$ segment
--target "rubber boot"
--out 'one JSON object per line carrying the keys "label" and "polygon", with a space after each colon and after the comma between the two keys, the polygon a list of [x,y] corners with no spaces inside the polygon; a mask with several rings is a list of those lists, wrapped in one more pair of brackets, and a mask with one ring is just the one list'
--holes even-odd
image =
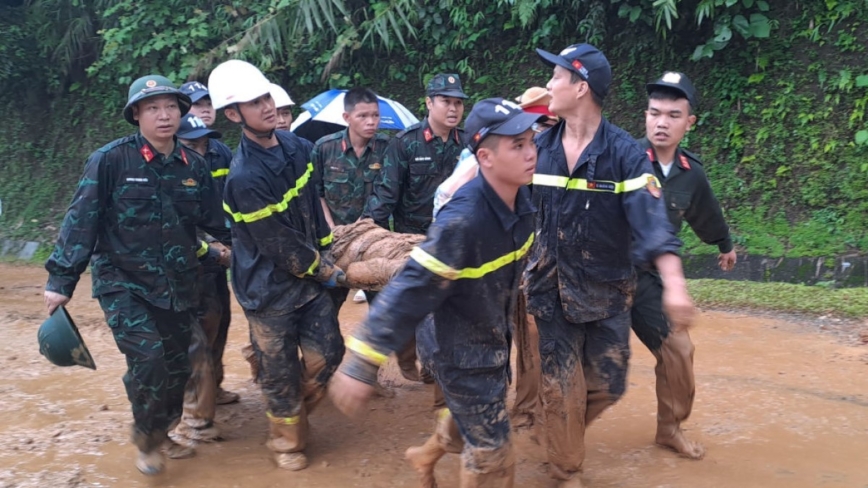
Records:
{"label": "rubber boot", "polygon": [[269,439],[265,445],[275,453],[275,460],[279,468],[295,471],[305,469],[308,465],[308,460],[302,451],[306,446],[309,425],[305,411],[303,406],[300,415],[293,417],[276,417],[269,413],[270,427]]}
{"label": "rubber boot", "polygon": [[448,409],[440,409],[434,432],[423,445],[409,448],[405,453],[405,457],[419,474],[420,486],[424,488],[436,488],[437,484],[434,475],[434,468],[438,460],[448,453],[461,453],[464,444],[457,426]]}
{"label": "rubber boot", "polygon": [[469,448],[462,453],[463,464],[460,473],[460,488],[510,488],[514,487],[515,471],[515,458],[511,443],[508,443],[504,446],[496,450]]}

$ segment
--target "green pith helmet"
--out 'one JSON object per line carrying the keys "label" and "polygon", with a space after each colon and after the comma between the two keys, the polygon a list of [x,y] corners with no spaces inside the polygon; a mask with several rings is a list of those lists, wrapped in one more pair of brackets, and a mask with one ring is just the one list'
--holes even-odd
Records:
{"label": "green pith helmet", "polygon": [[95,370],[96,368],[94,361],[78,331],[72,319],[64,307],[60,306],[55,311],[40,327],[38,331],[38,340],[40,353],[52,363],[58,366],[73,366],[78,365]]}
{"label": "green pith helmet", "polygon": [[178,103],[181,110],[181,116],[187,114],[191,106],[191,101],[189,96],[180,91],[170,80],[160,75],[153,74],[142,77],[134,81],[129,88],[128,101],[123,111],[124,118],[132,125],[139,126],[138,121],[133,119],[132,106],[143,100],[154,96],[165,95],[176,95],[178,99]]}

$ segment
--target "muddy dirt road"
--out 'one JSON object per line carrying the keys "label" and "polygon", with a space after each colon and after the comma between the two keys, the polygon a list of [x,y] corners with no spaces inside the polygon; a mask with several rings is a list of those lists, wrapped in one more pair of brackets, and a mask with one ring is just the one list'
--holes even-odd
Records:
{"label": "muddy dirt road", "polygon": [[[238,349],[246,342],[247,326],[237,305],[226,355],[227,370],[226,387],[243,395],[241,403],[219,407],[217,421],[227,437],[224,442],[200,446],[196,459],[170,462],[166,476],[146,480],[133,468],[134,447],[126,440],[131,417],[121,381],[124,365],[95,301],[89,298],[89,277],[84,276],[70,308],[98,365],[98,371],[54,367],[38,354],[35,331],[44,317],[41,295],[46,274],[40,267],[0,265],[0,487],[311,487],[415,487],[415,475],[402,459],[403,450],[426,439],[431,427],[431,387],[403,382],[391,363],[383,381],[394,386],[396,398],[374,400],[365,419],[346,420],[326,401],[312,417],[311,468],[295,473],[277,470],[266,449],[264,406]],[[740,314],[702,313],[695,331],[698,394],[694,413],[686,427],[691,436],[702,441],[709,451],[704,461],[689,461],[654,446],[655,412],[653,357],[635,340],[629,390],[625,397],[590,428],[584,479],[588,487],[868,487],[868,347],[802,324]],[[523,435],[517,437],[519,457],[517,487],[550,487],[540,450]],[[443,460],[437,470],[442,487],[457,486],[458,457],[453,455]],[[348,331],[362,318],[367,306],[347,303],[340,319]]]}

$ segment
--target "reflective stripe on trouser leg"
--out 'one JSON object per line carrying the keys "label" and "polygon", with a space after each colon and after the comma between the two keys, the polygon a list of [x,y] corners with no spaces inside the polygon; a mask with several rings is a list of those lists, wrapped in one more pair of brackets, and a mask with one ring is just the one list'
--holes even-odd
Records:
{"label": "reflective stripe on trouser leg", "polygon": [[305,409],[302,407],[298,415],[290,417],[278,417],[270,412],[265,412],[269,422],[269,439],[266,444],[267,448],[278,453],[286,453],[303,451],[306,446],[309,426]]}

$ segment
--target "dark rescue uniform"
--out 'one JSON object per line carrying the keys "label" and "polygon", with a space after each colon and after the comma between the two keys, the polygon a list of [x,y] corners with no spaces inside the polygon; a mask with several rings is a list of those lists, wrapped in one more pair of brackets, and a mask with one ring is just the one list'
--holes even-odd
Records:
{"label": "dark rescue uniform", "polygon": [[565,124],[561,122],[537,137],[538,159],[533,185],[533,201],[538,210],[536,221],[538,237],[532,250],[526,273],[528,312],[534,316],[539,331],[542,374],[542,396],[549,442],[549,461],[555,478],[568,479],[580,470],[584,457],[584,427],[625,392],[629,353],[630,309],[632,305],[635,282],[633,262],[647,265],[664,253],[676,253],[681,245],[666,217],[661,192],[647,158],[629,134],[603,119],[597,131],[570,175],[561,140]]}
{"label": "dark rescue uniform", "polygon": [[425,234],[432,221],[434,196],[438,186],[453,173],[463,147],[463,129],[453,129],[446,141],[434,134],[426,118],[423,122],[414,125],[396,135],[390,142],[385,154],[383,167],[365,211],[365,216],[371,217],[381,227],[388,229],[390,215],[394,220],[394,231],[402,233]]}
{"label": "dark rescue uniform", "polygon": [[527,254],[534,240],[533,211],[527,188],[521,188],[516,199],[515,211],[510,210],[481,175],[462,187],[438,214],[425,241],[413,250],[406,266],[378,296],[366,321],[348,340],[347,346],[352,352],[343,370],[347,374],[370,384],[376,379],[376,368],[384,363],[388,353],[399,350],[413,338],[418,324],[433,311],[433,320],[422,324],[418,335],[420,358],[430,368],[443,391],[448,408],[458,425],[465,442],[472,448],[494,449],[508,442],[509,427],[504,404],[509,375],[509,358],[519,283]]}
{"label": "dark rescue uniform", "polygon": [[128,368],[124,381],[135,421],[133,440],[139,448],[146,452],[161,444],[170,424],[180,417],[184,386],[190,373],[187,351],[199,296],[199,271],[197,227],[202,228],[225,243],[229,244],[229,234],[208,167],[202,157],[178,144],[167,158],[156,151],[139,133],[111,142],[91,155],[62,225],[55,250],[45,265],[50,275],[46,289],[70,297],[89,260],[92,266],[93,297],[98,298],[119,349],[126,356]]}
{"label": "dark rescue uniform", "polygon": [[[344,347],[333,305],[323,284],[336,269],[322,253],[331,243],[332,236],[324,217],[315,186],[313,164],[309,162],[312,145],[289,132],[275,130],[278,146],[265,148],[244,136],[232,162],[226,185],[224,207],[231,217],[233,242],[232,271],[233,289],[250,323],[252,345],[259,365],[257,379],[266,398],[268,417],[271,421],[271,439],[268,444],[274,452],[295,452],[306,447],[307,413],[324,394],[326,384],[343,357]],[[304,365],[299,360],[299,348],[304,356]]]}
{"label": "dark rescue uniform", "polygon": [[[655,356],[657,360],[655,371],[657,378],[658,414],[658,429],[668,432],[690,416],[695,392],[695,382],[693,372],[693,357],[694,347],[686,330],[673,334],[662,307],[663,284],[658,273],[652,269],[637,268],[637,286],[636,295],[631,313],[633,329],[637,336]],[[668,176],[664,176],[662,169],[650,142],[644,137],[637,142],[644,150],[662,184],[669,219],[676,231],[680,231],[685,220],[703,242],[717,246],[721,253],[727,253],[733,250],[733,243],[719,203],[715,197],[701,163],[697,156],[681,148],[677,150]]]}

